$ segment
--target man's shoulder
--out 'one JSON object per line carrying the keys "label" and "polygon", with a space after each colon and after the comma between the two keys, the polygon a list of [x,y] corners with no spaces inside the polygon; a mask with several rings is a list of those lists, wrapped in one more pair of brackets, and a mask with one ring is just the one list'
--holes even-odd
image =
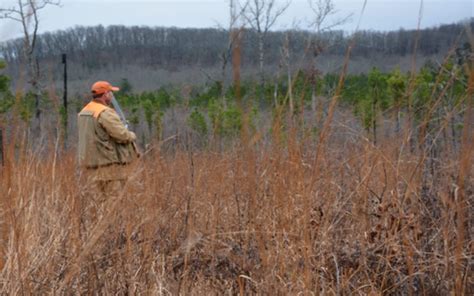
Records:
{"label": "man's shoulder", "polygon": [[117,115],[116,111],[112,108],[111,107],[107,107],[101,112],[101,116],[103,114],[105,116],[117,116]]}
{"label": "man's shoulder", "polygon": [[98,120],[103,121],[103,120],[107,121],[111,121],[111,120],[115,121],[115,120],[119,119],[118,115],[114,109],[109,107],[106,107],[105,109],[101,111],[98,115]]}
{"label": "man's shoulder", "polygon": [[108,110],[114,111],[113,109],[105,105],[92,101],[91,101],[80,111],[79,115],[91,115],[95,117],[95,118],[99,118],[100,115],[104,112],[111,112]]}

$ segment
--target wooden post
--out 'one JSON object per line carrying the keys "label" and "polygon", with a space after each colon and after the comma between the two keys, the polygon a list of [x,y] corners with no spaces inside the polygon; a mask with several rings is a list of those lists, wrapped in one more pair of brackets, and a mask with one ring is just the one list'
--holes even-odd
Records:
{"label": "wooden post", "polygon": [[64,115],[63,113],[64,119],[64,148],[67,148],[68,130],[68,111],[67,90],[67,56],[66,54],[62,54],[62,62],[64,65],[64,71],[63,78],[64,86],[63,97],[63,101]]}
{"label": "wooden post", "polygon": [[5,164],[4,147],[3,132],[3,128],[4,127],[0,126],[0,161],[2,169],[4,168]]}
{"label": "wooden post", "polygon": [[[0,206],[2,210],[2,218],[0,222],[0,270],[3,270],[6,260],[6,251],[8,243],[8,229],[6,225],[5,210],[6,207],[5,202],[6,197],[3,191],[0,195]],[[0,118],[0,164],[1,162],[0,171],[0,185],[2,188],[8,184],[4,178],[8,172],[6,172],[5,155],[5,150],[4,139],[3,135],[4,131],[3,124]]]}

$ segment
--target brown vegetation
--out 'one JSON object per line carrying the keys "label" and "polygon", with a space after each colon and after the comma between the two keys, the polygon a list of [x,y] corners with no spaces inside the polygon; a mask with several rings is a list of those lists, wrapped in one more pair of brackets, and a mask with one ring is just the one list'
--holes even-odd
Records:
{"label": "brown vegetation", "polygon": [[[252,134],[244,123],[241,141],[224,147],[217,141],[197,151],[189,134],[179,137],[184,143],[168,150],[168,138],[149,149],[130,171],[130,177],[123,192],[108,197],[102,206],[93,203],[99,193],[82,176],[76,165],[74,151],[61,151],[59,137],[47,147],[33,148],[19,138],[21,125],[13,124],[0,177],[1,229],[1,255],[0,294],[117,294],[184,295],[229,294],[318,294],[403,295],[412,294],[435,295],[473,295],[473,209],[474,197],[473,154],[473,112],[474,71],[472,60],[466,94],[451,110],[441,110],[427,137],[423,124],[415,127],[410,104],[404,131],[382,124],[376,144],[352,124],[350,115],[337,105],[348,64],[350,47],[338,86],[321,125],[305,127],[304,112],[292,114],[283,112],[287,105],[275,106],[270,136],[258,129]],[[445,131],[454,113],[463,113],[463,133],[461,141]],[[432,97],[424,107],[435,109],[438,99]],[[424,120],[431,122],[431,111]]]}
{"label": "brown vegetation", "polygon": [[378,147],[343,124],[335,125],[325,133],[328,141],[320,140],[325,149],[318,149],[310,138],[300,137],[290,129],[283,142],[279,140],[267,145],[255,138],[248,146],[238,145],[224,152],[202,151],[165,152],[157,148],[147,154],[137,163],[124,192],[107,200],[103,211],[92,224],[86,221],[93,193],[81,180],[80,174],[76,169],[73,153],[57,154],[41,157],[27,149],[15,151],[18,147],[11,146],[8,155],[18,154],[18,160],[7,162],[1,173],[2,231],[2,249],[5,259],[1,275],[1,292],[8,294],[63,294],[100,292],[106,294],[209,294],[266,293],[295,294],[306,291],[316,294],[446,294],[453,292],[458,295],[472,293],[472,214],[474,184],[472,174],[472,119],[466,114],[466,135],[460,152],[446,145],[436,162],[434,172],[425,172],[425,154],[421,151],[411,150],[400,137],[386,137]]}

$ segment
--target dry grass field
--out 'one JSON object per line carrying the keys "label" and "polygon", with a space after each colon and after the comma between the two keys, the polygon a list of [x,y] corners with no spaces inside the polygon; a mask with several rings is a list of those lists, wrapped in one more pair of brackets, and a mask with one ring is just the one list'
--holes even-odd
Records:
{"label": "dry grass field", "polygon": [[410,130],[383,139],[375,146],[361,134],[343,137],[337,135],[348,128],[327,124],[317,140],[302,136],[290,129],[283,138],[274,126],[274,140],[266,144],[255,138],[241,141],[231,148],[216,153],[213,149],[166,152],[160,146],[144,155],[130,171],[130,177],[122,193],[108,197],[102,208],[93,202],[97,193],[76,168],[74,152],[42,154],[19,145],[10,145],[7,156],[16,155],[16,161],[8,161],[1,171],[2,245],[1,293],[13,295],[72,295],[76,294],[131,295],[281,294],[368,295],[407,295],[468,295],[473,293],[473,163],[472,100],[466,115],[462,146],[439,145],[436,158],[429,157],[426,149],[412,148],[406,137]]}
{"label": "dry grass field", "polygon": [[[269,136],[257,133],[243,133],[241,140],[221,149],[214,148],[196,149],[190,144],[173,150],[158,142],[131,167],[128,181],[123,191],[106,197],[103,205],[96,202],[103,197],[76,166],[74,148],[62,152],[59,138],[43,147],[32,147],[24,141],[22,124],[13,123],[5,153],[6,161],[0,172],[1,234],[0,294],[9,295],[357,295],[474,295],[474,289],[474,178],[473,174],[474,128],[474,71],[472,67],[465,95],[458,105],[438,115],[435,128],[429,131],[430,141],[424,141],[426,122],[416,125],[410,121],[410,109],[402,130],[384,133],[375,144],[360,130],[335,119],[339,88],[331,100],[325,120],[318,133],[308,132],[294,118],[276,117]],[[464,120],[459,138],[453,139],[448,129],[452,116],[462,110]],[[435,98],[426,108],[434,108],[439,101]]]}

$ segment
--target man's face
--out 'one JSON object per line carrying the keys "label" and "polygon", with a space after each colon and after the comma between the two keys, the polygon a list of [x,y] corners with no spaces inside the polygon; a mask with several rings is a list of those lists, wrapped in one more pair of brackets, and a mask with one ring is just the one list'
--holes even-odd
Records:
{"label": "man's face", "polygon": [[111,101],[112,101],[113,95],[112,91],[109,91],[105,93],[103,97],[104,98],[104,102],[108,105],[110,105]]}

